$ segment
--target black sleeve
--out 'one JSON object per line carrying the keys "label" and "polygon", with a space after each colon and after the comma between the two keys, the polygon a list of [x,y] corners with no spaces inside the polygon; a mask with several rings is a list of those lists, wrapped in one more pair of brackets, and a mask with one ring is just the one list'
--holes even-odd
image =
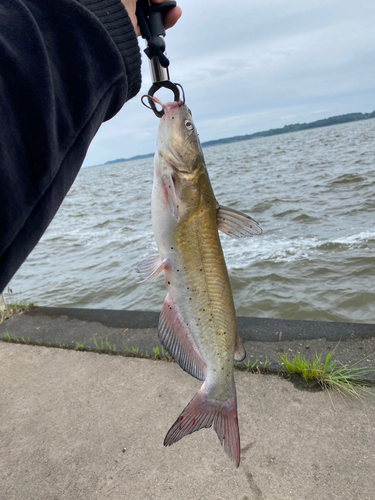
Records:
{"label": "black sleeve", "polygon": [[0,293],[37,243],[54,216],[77,175],[91,141],[101,124],[116,114],[125,102],[136,94],[140,87],[140,52],[132,24],[120,0],[2,0],[0,4],[0,260]]}

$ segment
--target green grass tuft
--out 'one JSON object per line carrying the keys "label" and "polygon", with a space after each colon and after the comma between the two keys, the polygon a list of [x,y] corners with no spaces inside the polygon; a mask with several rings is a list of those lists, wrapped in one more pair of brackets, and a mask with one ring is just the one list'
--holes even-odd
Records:
{"label": "green grass tuft", "polygon": [[365,386],[375,386],[375,382],[365,380],[366,375],[375,372],[375,367],[358,367],[358,363],[348,366],[332,360],[332,352],[328,353],[323,361],[321,356],[316,353],[312,359],[308,360],[299,353],[295,354],[290,357],[286,354],[280,351],[279,355],[281,364],[283,365],[287,373],[292,375],[301,376],[305,382],[312,382],[319,385],[322,389],[335,389],[344,394],[355,396],[359,396],[358,390],[372,394],[371,392],[365,389]]}
{"label": "green grass tuft", "polygon": [[[262,369],[265,369],[269,361],[268,358],[267,358],[263,366],[260,365],[260,361],[257,359],[252,363],[250,363],[250,360],[246,361],[243,362],[243,366],[245,367],[246,371],[255,372],[260,372],[262,367]],[[235,367],[241,369],[241,365],[237,363],[235,363]]]}

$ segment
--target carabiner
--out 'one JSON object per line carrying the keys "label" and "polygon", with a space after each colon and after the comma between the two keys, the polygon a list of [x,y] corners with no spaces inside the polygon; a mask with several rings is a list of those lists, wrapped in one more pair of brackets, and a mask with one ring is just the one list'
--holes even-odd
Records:
{"label": "carabiner", "polygon": [[157,117],[161,118],[164,114],[164,110],[159,111],[156,107],[155,102],[150,98],[162,87],[166,88],[172,91],[174,95],[174,100],[180,102],[180,92],[178,87],[182,88],[183,102],[185,102],[184,93],[181,85],[170,82],[168,67],[169,61],[165,53],[165,42],[164,38],[166,34],[163,22],[163,16],[167,11],[176,6],[176,1],[173,0],[156,4],[150,5],[149,0],[138,0],[136,13],[141,32],[143,38],[147,40],[147,47],[145,52],[150,61],[151,78],[153,83],[148,93],[148,97],[149,106]]}
{"label": "carabiner", "polygon": [[[155,82],[150,88],[147,95],[150,108],[159,119],[165,114],[163,109],[159,111],[156,107],[155,102],[151,98],[159,89],[163,87],[168,89],[172,91],[174,95],[174,101],[179,102],[185,103],[185,96],[184,91],[181,85],[177,83],[173,83],[169,81],[164,81],[160,82]],[[180,92],[179,87],[182,92],[182,101],[180,97]]]}

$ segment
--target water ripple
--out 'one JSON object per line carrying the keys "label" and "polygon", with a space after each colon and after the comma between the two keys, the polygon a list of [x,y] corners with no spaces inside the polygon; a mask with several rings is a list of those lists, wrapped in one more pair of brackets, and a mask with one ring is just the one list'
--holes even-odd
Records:
{"label": "water ripple", "polygon": [[[209,148],[204,150],[210,177],[218,200],[221,204],[245,211],[256,218],[264,230],[263,237],[246,240],[234,240],[222,235],[222,240],[238,314],[248,316],[317,320],[375,322],[375,180],[374,157],[375,120],[369,120]],[[159,310],[166,294],[162,278],[156,283],[138,285],[135,270],[138,261],[156,252],[151,226],[150,211],[153,159],[147,159],[82,170],[57,215],[40,242],[11,282],[12,290],[23,298],[41,305],[120,309]]]}

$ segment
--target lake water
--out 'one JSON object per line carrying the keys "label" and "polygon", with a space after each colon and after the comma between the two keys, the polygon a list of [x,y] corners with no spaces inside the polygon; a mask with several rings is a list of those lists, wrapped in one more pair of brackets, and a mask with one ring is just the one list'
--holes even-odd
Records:
{"label": "lake water", "polygon": [[[260,237],[234,241],[223,234],[222,242],[232,285],[237,314],[243,316],[375,323],[375,120],[363,121],[208,148],[203,151],[217,200],[222,204],[246,212],[259,222],[265,233]],[[153,283],[139,285],[135,268],[138,262],[156,251],[151,225],[150,212],[153,159],[141,160],[82,170],[58,213],[40,242],[10,283],[14,295],[38,305],[160,311],[166,292],[162,278]]]}

